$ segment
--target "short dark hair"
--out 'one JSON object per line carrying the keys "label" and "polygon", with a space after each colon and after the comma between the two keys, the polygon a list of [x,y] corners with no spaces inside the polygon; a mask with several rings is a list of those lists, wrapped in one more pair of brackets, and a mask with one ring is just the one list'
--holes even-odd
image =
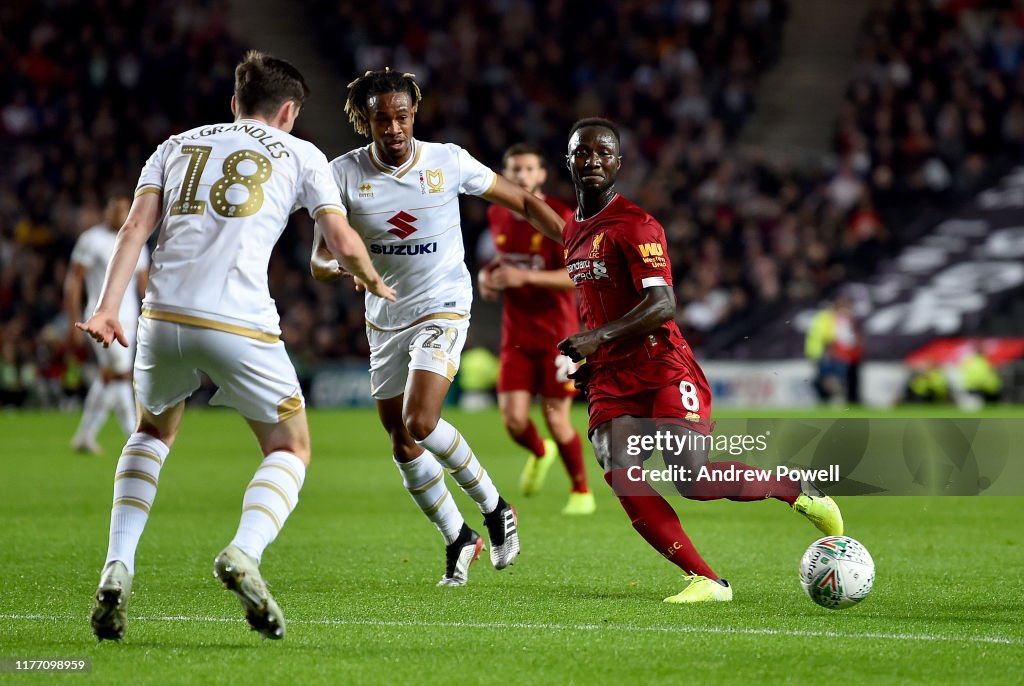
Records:
{"label": "short dark hair", "polygon": [[356,133],[369,137],[370,133],[369,119],[367,109],[370,96],[394,92],[408,94],[414,108],[422,99],[421,91],[414,74],[396,72],[387,67],[383,70],[371,70],[348,84],[349,93],[344,108]]}
{"label": "short dark hair", "polygon": [[238,111],[244,114],[258,114],[268,117],[273,116],[285,101],[292,100],[301,106],[310,92],[301,73],[292,65],[286,61],[263,53],[257,50],[249,50],[235,69],[235,98]]}
{"label": "short dark hair", "polygon": [[605,129],[608,129],[615,138],[615,144],[618,145],[622,144],[622,136],[618,135],[618,128],[612,121],[599,117],[587,117],[587,118],[579,120],[569,130],[569,138],[571,138],[573,133],[591,126],[598,126]]}
{"label": "short dark hair", "polygon": [[512,145],[505,150],[502,157],[502,163],[504,167],[508,162],[511,157],[522,155],[533,155],[537,157],[542,168],[546,167],[543,151],[536,145],[526,142],[520,142]]}
{"label": "short dark hair", "polygon": [[569,139],[574,133],[580,129],[590,127],[600,127],[608,129],[614,136],[617,145],[621,145],[621,137],[617,126],[611,121],[607,119],[598,117],[591,117],[578,120],[574,123],[569,132]]}

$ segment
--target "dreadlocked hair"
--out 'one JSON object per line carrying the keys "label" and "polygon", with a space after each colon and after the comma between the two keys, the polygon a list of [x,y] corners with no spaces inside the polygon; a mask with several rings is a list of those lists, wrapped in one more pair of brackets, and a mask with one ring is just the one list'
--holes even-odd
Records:
{"label": "dreadlocked hair", "polygon": [[393,92],[403,92],[408,94],[414,107],[422,100],[422,94],[413,74],[393,71],[389,66],[382,70],[369,70],[361,77],[357,78],[348,84],[348,94],[344,109],[356,133],[370,138],[370,129],[367,109],[370,96]]}

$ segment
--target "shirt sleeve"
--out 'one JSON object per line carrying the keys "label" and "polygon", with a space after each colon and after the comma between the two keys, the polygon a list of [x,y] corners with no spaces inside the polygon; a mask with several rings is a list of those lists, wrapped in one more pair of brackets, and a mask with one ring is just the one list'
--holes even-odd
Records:
{"label": "shirt sleeve", "polygon": [[328,213],[336,213],[346,217],[347,213],[342,203],[338,185],[335,180],[334,174],[324,154],[317,149],[308,159],[302,170],[297,199],[300,206],[305,207],[314,220]]}
{"label": "shirt sleeve", "polygon": [[637,291],[654,286],[672,286],[672,276],[667,257],[667,244],[664,231],[660,224],[650,216],[641,222],[633,225],[621,232],[617,232],[614,239],[623,252],[633,284]]}
{"label": "shirt sleeve", "polygon": [[164,188],[165,160],[171,145],[171,140],[167,140],[159,146],[148,159],[144,165],[135,191],[135,198],[145,193],[162,193]]}
{"label": "shirt sleeve", "polygon": [[484,195],[491,191],[497,182],[497,174],[477,160],[460,146],[452,146],[457,150],[459,171],[459,194],[478,196]]}

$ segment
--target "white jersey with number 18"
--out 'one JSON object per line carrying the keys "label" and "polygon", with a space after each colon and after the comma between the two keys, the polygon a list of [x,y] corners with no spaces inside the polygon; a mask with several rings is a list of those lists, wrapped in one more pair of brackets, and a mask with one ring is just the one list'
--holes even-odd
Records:
{"label": "white jersey with number 18", "polygon": [[280,335],[279,316],[269,292],[267,274],[270,255],[292,212],[304,206],[314,219],[329,211],[345,214],[325,156],[312,144],[255,120],[243,119],[230,123],[199,127],[175,136],[162,143],[144,166],[135,195],[150,192],[162,193],[163,214],[142,316],[231,332],[254,337]]}
{"label": "white jersey with number 18", "polygon": [[401,329],[430,314],[469,315],[472,299],[472,285],[465,261],[458,196],[462,194],[481,196],[492,190],[496,182],[496,174],[457,145],[422,142],[413,139],[410,159],[400,167],[389,166],[378,157],[373,144],[352,151],[332,161],[331,167],[352,226],[363,238],[374,266],[386,284],[396,290],[397,302],[391,302],[368,293],[365,300],[367,323],[374,328],[387,331]]}

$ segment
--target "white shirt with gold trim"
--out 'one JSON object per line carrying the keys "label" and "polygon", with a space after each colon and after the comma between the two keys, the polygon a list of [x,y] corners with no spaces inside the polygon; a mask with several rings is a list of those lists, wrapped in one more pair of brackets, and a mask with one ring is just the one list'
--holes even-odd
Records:
{"label": "white shirt with gold trim", "polygon": [[[97,305],[104,281],[108,264],[113,253],[118,231],[104,224],[99,224],[83,232],[77,240],[71,254],[71,262],[82,266],[85,270],[84,278],[87,301],[82,315],[86,319],[91,316]],[[144,246],[121,303],[118,317],[124,326],[125,330],[134,329],[140,313],[140,304],[138,294],[138,274],[148,269],[150,263],[148,249]]]}
{"label": "white shirt with gold trim", "polygon": [[331,168],[351,225],[362,236],[374,265],[386,284],[396,290],[397,301],[393,303],[369,293],[365,297],[366,317],[369,326],[383,330],[401,329],[430,314],[445,313],[469,315],[472,301],[472,282],[466,266],[458,196],[462,194],[481,196],[493,190],[497,175],[458,145],[413,141],[411,158],[402,167],[393,167],[380,160],[372,143],[332,160]]}
{"label": "white shirt with gold trim", "polygon": [[255,338],[276,339],[280,332],[278,313],[269,292],[267,272],[271,252],[293,211],[304,207],[314,219],[328,212],[345,213],[325,155],[312,144],[255,120],[241,119],[231,123],[204,126],[173,136],[160,145],[144,166],[135,194],[162,192],[163,213],[146,296],[143,302],[143,316],[234,332]]}

